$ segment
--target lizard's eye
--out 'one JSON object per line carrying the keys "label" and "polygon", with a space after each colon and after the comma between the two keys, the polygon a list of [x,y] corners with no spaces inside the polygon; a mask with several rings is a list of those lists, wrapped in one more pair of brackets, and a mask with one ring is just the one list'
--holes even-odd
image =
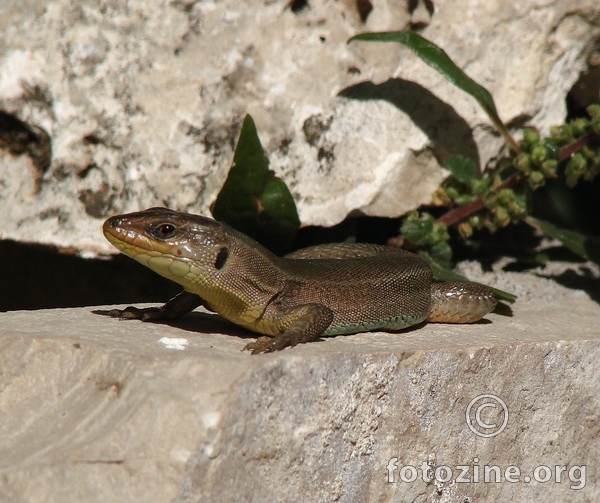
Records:
{"label": "lizard's eye", "polygon": [[173,237],[177,230],[176,226],[172,224],[168,223],[163,223],[155,228],[155,232],[156,236],[163,239],[167,239]]}

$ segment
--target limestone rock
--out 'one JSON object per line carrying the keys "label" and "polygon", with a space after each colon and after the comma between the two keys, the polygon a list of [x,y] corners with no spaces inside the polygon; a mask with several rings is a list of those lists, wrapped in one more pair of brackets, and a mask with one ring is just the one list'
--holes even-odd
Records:
{"label": "limestone rock", "polygon": [[357,32],[425,27],[423,34],[444,48],[457,63],[492,92],[505,122],[527,120],[543,129],[564,119],[565,93],[576,80],[598,35],[598,2],[558,0],[516,4],[468,0],[418,3],[412,12],[404,2],[308,2],[299,4],[272,0],[250,4],[228,0],[201,2],[182,0],[158,3],[145,0],[96,2],[89,0],[54,0],[46,3],[5,0],[0,8],[0,108],[51,138],[51,151],[31,161],[5,148],[0,156],[0,197],[11,204],[0,216],[1,237],[54,244],[93,254],[114,252],[98,233],[101,220],[110,214],[160,205],[206,214],[225,178],[243,115],[252,113],[274,169],[291,186],[304,224],[333,225],[353,212],[395,217],[425,202],[446,175],[437,162],[450,153],[466,154],[483,163],[498,152],[501,143],[472,98],[463,94],[398,44],[345,43]]}
{"label": "limestone rock", "polygon": [[[56,501],[149,502],[242,502],[257,501],[356,502],[405,501],[463,503],[467,501],[553,501],[595,502],[600,488],[594,469],[600,462],[599,434],[600,338],[597,327],[600,308],[589,296],[598,297],[598,272],[581,265],[580,270],[545,270],[545,276],[508,273],[495,283],[523,295],[512,307],[512,317],[491,313],[483,322],[471,325],[428,324],[402,333],[370,333],[327,338],[270,355],[253,356],[241,351],[252,335],[200,310],[167,325],[115,320],[91,314],[90,308],[0,313],[0,500],[20,503]],[[574,289],[558,286],[554,279],[567,283],[570,275],[587,272],[590,282]],[[493,395],[502,401],[493,402],[481,395]],[[490,282],[491,273],[480,279]]]}

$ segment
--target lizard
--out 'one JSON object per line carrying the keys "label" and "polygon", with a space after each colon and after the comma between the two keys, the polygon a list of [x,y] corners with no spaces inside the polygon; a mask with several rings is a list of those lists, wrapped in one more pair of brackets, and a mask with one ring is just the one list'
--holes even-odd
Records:
{"label": "lizard", "polygon": [[108,241],[123,253],[159,274],[183,286],[184,290],[160,307],[115,309],[96,313],[119,318],[152,321],[175,319],[202,305],[233,323],[263,335],[244,347],[254,354],[275,351],[328,336],[379,330],[396,331],[424,322],[469,323],[477,321],[494,309],[498,299],[492,290],[480,284],[468,282],[440,282],[433,280],[432,271],[425,261],[415,254],[395,247],[362,243],[338,243],[313,246],[279,257],[249,237],[226,224],[207,217],[156,207],[142,211],[109,217],[103,225],[103,232]]}

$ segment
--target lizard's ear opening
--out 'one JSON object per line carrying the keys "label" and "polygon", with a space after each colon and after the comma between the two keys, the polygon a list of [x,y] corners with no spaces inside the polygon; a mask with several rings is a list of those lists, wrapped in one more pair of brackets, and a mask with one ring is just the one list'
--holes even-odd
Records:
{"label": "lizard's ear opening", "polygon": [[219,270],[223,268],[227,260],[229,255],[229,251],[227,247],[222,247],[219,251],[216,258],[214,266],[217,270]]}

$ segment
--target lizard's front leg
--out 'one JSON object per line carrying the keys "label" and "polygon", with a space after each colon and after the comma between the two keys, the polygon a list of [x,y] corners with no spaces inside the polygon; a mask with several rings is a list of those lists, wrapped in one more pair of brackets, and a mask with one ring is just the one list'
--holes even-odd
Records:
{"label": "lizard's front leg", "polygon": [[282,325],[285,327],[282,333],[276,336],[262,336],[252,343],[247,344],[244,349],[250,350],[254,354],[277,351],[302,343],[310,342],[320,337],[331,324],[334,316],[332,311],[328,308],[320,304],[308,304],[295,307],[282,315]]}
{"label": "lizard's front leg", "polygon": [[170,300],[162,306],[158,307],[138,308],[131,306],[124,309],[100,310],[93,311],[93,313],[123,319],[137,319],[143,321],[151,321],[170,320],[178,318],[190,312],[200,305],[204,305],[204,301],[197,295],[184,290]]}

